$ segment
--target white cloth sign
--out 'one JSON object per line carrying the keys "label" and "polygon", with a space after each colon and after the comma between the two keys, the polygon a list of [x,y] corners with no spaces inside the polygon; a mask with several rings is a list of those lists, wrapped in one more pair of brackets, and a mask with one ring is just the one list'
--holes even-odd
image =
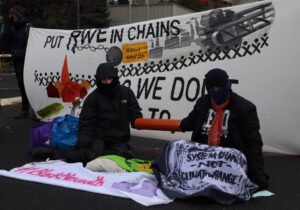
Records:
{"label": "white cloth sign", "polygon": [[214,146],[210,146],[193,142],[182,140],[170,142],[165,148],[163,152],[155,161],[153,169],[155,174],[159,180],[160,187],[170,198],[184,198],[200,196],[210,197],[218,202],[225,204],[231,204],[237,200],[242,200],[246,201],[250,199],[258,187],[258,186],[251,182],[246,173],[247,171],[247,161],[244,155],[239,151],[235,149]]}
{"label": "white cloth sign", "polygon": [[[56,30],[52,29],[31,28],[26,53],[24,80],[27,95],[31,105],[41,120],[46,121],[60,115],[71,114],[79,115],[83,102],[88,94],[96,87],[94,75],[99,64],[104,63],[111,63],[117,68],[121,84],[131,87],[136,95],[145,118],[181,119],[187,115],[201,95],[204,75],[212,68],[220,68],[226,70],[230,78],[239,80],[239,85],[231,85],[234,91],[253,102],[257,107],[264,144],[264,151],[294,154],[300,154],[299,131],[300,124],[299,119],[300,94],[298,92],[298,79],[300,75],[296,67],[300,65],[298,40],[300,31],[298,25],[300,5],[300,0],[267,0],[231,7],[222,8],[179,16],[171,17],[101,29]],[[172,134],[160,131],[139,131],[133,130],[133,135],[169,140],[178,139],[190,139],[190,133],[178,133]]]}
{"label": "white cloth sign", "polygon": [[0,175],[12,178],[59,186],[69,188],[120,197],[129,198],[141,204],[146,206],[162,204],[166,204],[172,202],[173,200],[167,197],[157,186],[156,178],[151,174],[143,172],[119,173],[107,173],[93,172],[83,167],[82,163],[67,163],[60,161],[54,161],[30,163],[11,170],[10,171],[0,170]]}

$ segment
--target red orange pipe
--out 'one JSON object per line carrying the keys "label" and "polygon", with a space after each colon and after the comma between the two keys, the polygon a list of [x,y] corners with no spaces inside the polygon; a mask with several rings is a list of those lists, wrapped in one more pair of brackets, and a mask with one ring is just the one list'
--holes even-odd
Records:
{"label": "red orange pipe", "polygon": [[181,120],[176,120],[158,119],[142,118],[138,118],[137,120],[136,118],[134,125],[136,129],[154,130],[169,131],[180,131],[179,125],[180,125]]}

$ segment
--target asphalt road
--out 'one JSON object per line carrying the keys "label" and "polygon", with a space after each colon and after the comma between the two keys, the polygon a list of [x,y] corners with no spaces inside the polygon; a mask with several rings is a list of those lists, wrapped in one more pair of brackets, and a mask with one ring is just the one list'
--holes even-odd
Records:
{"label": "asphalt road", "polygon": [[[139,210],[143,209],[148,210],[180,210],[184,209],[193,210],[269,210],[294,210],[299,209],[300,201],[300,172],[299,157],[295,156],[267,156],[265,159],[266,172],[271,176],[269,191],[275,193],[275,196],[257,198],[246,203],[238,203],[229,206],[225,206],[204,198],[178,199],[168,205],[164,205],[145,207],[131,200],[117,197],[70,189],[49,185],[7,178],[0,176],[0,210],[22,210],[26,209],[35,210],[80,210],[84,209],[91,210],[104,210],[108,209],[121,210]],[[31,127],[39,122],[34,121],[30,119],[14,120],[13,117],[14,112],[19,109],[18,105],[6,106],[6,110],[0,113],[0,169],[7,170],[35,161],[30,154],[29,150],[30,134]],[[132,137],[131,144],[137,159],[155,159],[160,153],[166,141],[137,137]]]}
{"label": "asphalt road", "polygon": [[20,96],[20,94],[16,78],[14,73],[12,72],[2,72],[0,69],[0,99],[6,98],[10,98]]}

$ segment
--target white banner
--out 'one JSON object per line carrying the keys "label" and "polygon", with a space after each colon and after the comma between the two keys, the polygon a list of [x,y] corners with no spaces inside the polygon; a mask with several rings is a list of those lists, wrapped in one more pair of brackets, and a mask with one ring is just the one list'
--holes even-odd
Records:
{"label": "white banner", "polygon": [[[112,63],[118,69],[121,83],[131,87],[135,93],[143,110],[144,118],[161,118],[182,119],[191,111],[196,101],[200,97],[203,86],[202,81],[206,72],[213,68],[221,68],[227,71],[231,79],[239,79],[239,85],[233,85],[233,90],[256,104],[261,124],[261,130],[264,143],[264,151],[294,154],[300,154],[299,131],[300,123],[299,118],[300,96],[296,87],[298,82],[299,72],[296,67],[300,65],[298,57],[298,45],[295,44],[299,30],[298,24],[300,4],[298,0],[278,0],[274,1],[261,1],[254,3],[179,16],[102,29],[68,30],[55,30],[31,28],[28,43],[25,66],[25,86],[28,97],[33,108],[42,120],[49,120],[59,115],[74,113],[79,115],[83,101],[87,95],[95,88],[95,80],[94,76],[98,65],[107,62]],[[170,140],[175,139],[190,139],[190,133],[174,133],[155,131],[133,131],[134,135]]]}
{"label": "white banner", "polygon": [[235,149],[220,147],[214,147],[184,140],[180,140],[172,142],[165,147],[161,155],[157,158],[153,169],[157,178],[159,181],[159,187],[171,198],[182,198],[202,196],[206,196],[223,204],[231,204],[239,200],[247,201],[251,199],[254,192],[257,190],[258,186],[250,181],[247,175],[247,161],[243,153]]}
{"label": "white banner", "polygon": [[81,163],[66,163],[62,161],[50,161],[48,162],[30,163],[20,167],[9,170],[11,171],[0,170],[0,175],[12,178],[36,182],[53,185],[86,191],[103,194],[127,198],[129,198],[141,204],[146,206],[162,204],[166,204],[172,202],[173,200],[168,198],[161,190],[157,188],[157,182],[155,176],[151,174],[143,172],[117,173],[112,173],[106,172],[102,173],[98,172],[93,172],[83,167]]}

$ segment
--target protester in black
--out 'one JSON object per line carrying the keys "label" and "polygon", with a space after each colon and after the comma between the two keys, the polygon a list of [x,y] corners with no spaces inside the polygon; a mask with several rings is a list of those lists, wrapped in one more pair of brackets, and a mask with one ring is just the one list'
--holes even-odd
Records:
{"label": "protester in black", "polygon": [[75,149],[59,149],[55,150],[50,148],[37,148],[33,150],[33,156],[43,158],[49,157],[53,159],[65,159],[70,162],[75,162],[80,161],[85,163],[92,160],[101,155],[119,155],[127,158],[131,158],[133,154],[128,143],[130,139],[130,121],[132,126],[134,126],[134,121],[138,118],[142,117],[141,109],[133,92],[130,88],[120,85],[116,70],[112,65],[105,63],[98,66],[96,74],[96,80],[97,88],[91,93],[87,97],[84,102],[80,116],[79,121],[78,141]]}
{"label": "protester in black", "polygon": [[193,109],[186,118],[183,119],[180,124],[180,129],[183,131],[192,131],[192,136],[191,140],[197,142],[205,144],[234,148],[239,150],[245,154],[248,164],[248,175],[251,180],[259,186],[259,190],[268,189],[268,175],[264,172],[264,167],[262,149],[263,144],[260,132],[260,126],[256,108],[254,104],[242,97],[232,91],[230,81],[226,72],[220,69],[211,69],[205,76],[206,89],[209,93],[198,99]]}
{"label": "protester in black", "polygon": [[30,105],[25,91],[24,82],[24,68],[25,54],[27,43],[29,27],[30,27],[30,21],[23,15],[22,8],[18,6],[13,6],[9,11],[9,21],[6,25],[0,39],[0,48],[3,49],[4,45],[8,44],[11,52],[14,68],[16,75],[21,95],[22,101],[22,113],[14,118],[17,119],[25,118],[29,116],[29,111]]}

